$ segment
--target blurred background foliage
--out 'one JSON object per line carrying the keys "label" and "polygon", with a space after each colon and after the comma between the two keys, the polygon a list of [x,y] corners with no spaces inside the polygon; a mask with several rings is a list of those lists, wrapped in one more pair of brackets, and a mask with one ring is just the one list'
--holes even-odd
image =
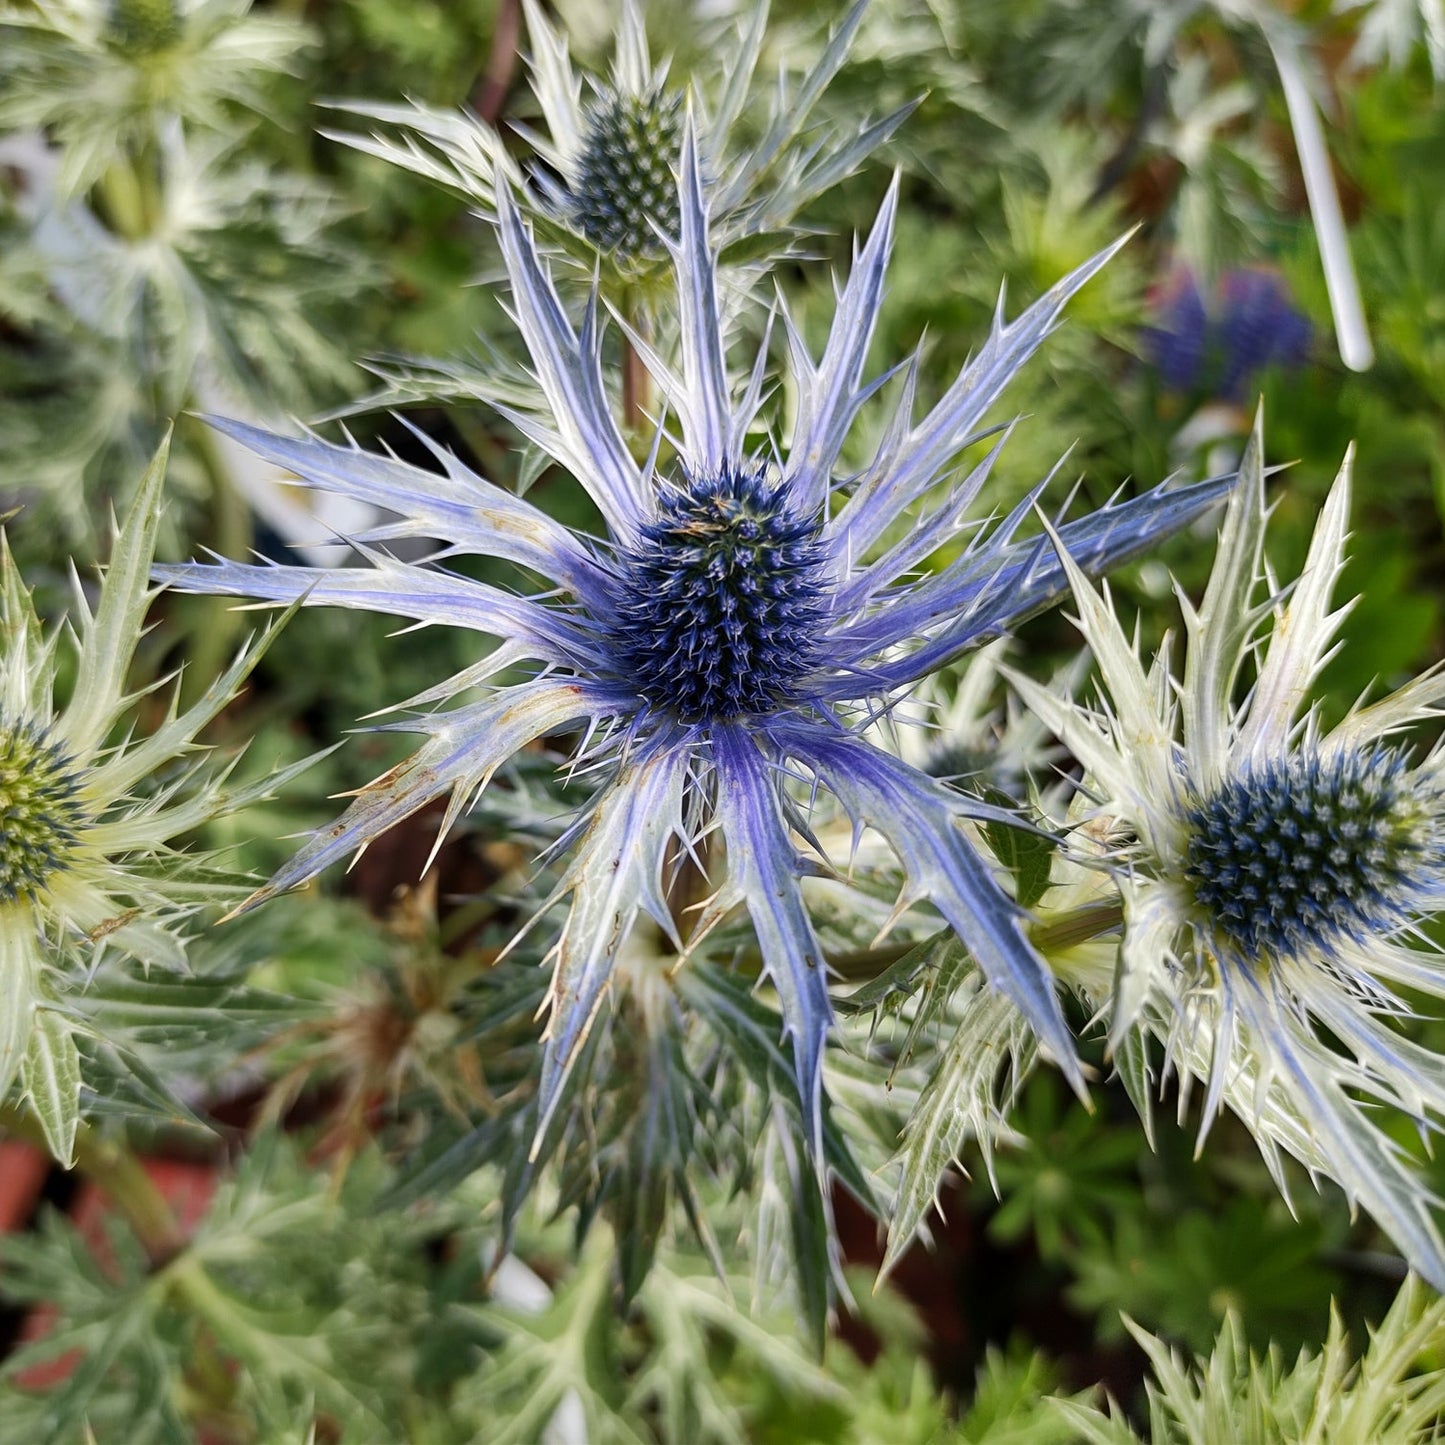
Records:
{"label": "blurred background foliage", "polygon": [[[1268,1403],[1269,1440],[1301,1439],[1334,1301],[1357,1353],[1402,1283],[1372,1226],[1300,1177],[1290,1215],[1243,1130],[1221,1122],[1201,1159],[1166,1101],[1150,1149],[1118,1084],[1100,1083],[1090,1113],[1047,1071],[1024,1084],[1007,1140],[985,1158],[971,1144],[932,1224],[937,1253],[911,1252],[876,1294],[877,1228],[848,1196],[835,1201],[855,1298],[816,1355],[725,1244],[716,1259],[641,1189],[634,1118],[602,1112],[602,1177],[557,1175],[528,1202],[484,1160],[499,1137],[526,1125],[508,1101],[536,1063],[539,939],[498,964],[547,829],[515,830],[552,785],[541,754],[491,794],[413,893],[435,818],[405,824],[346,877],[205,936],[183,981],[137,976],[86,998],[115,1078],[86,1102],[98,1138],[119,1122],[150,1149],[229,1164],[190,1247],[174,1261],[145,1229],[113,1222],[103,1263],[57,1211],[0,1247],[12,1343],[26,1311],[48,1306],[59,1323],[6,1362],[0,1414],[15,1439],[290,1441],[716,1440],[877,1442],[1130,1440],[1125,1416],[1159,1440],[1223,1441],[1244,1416],[1190,1414],[1196,1386]],[[899,136],[858,175],[811,206],[806,240],[777,276],[806,330],[827,321],[832,282],[896,167],[904,174],[898,239],[876,359],[926,348],[920,390],[937,393],[986,334],[1001,280],[1017,308],[1129,226],[1137,237],[1082,297],[1007,404],[1026,416],[990,482],[1002,507],[1066,458],[1056,496],[1077,480],[1092,502],[1169,474],[1228,471],[1262,395],[1275,478],[1277,565],[1298,566],[1318,504],[1350,440],[1358,453],[1347,645],[1325,676],[1330,708],[1424,668],[1445,652],[1445,117],[1432,1],[873,0],[848,65],[819,103],[820,128],[923,98]],[[426,457],[396,417],[364,405],[399,376],[511,349],[490,228],[437,187],[327,139],[321,100],[409,98],[524,123],[533,117],[511,0],[184,0],[9,0],[0,10],[0,486],[26,575],[55,606],[72,556],[86,569],[170,416],[199,408],[274,419],[347,413],[355,435]],[[335,741],[367,714],[465,665],[463,637],[430,629],[393,642],[383,619],[310,611],[292,621],[219,734],[259,768]],[[289,513],[192,421],[177,432],[167,555],[325,540],[345,519]],[[1343,366],[1287,111],[1265,29],[1296,36],[1321,107],[1376,360],[1367,371]],[[363,734],[312,771],[305,787],[214,830],[259,874],[325,816],[324,795],[360,786],[396,758],[386,734]],[[530,471],[516,437],[491,412],[434,384],[406,419],[576,523],[574,488]],[[1175,622],[1169,576],[1197,591],[1211,556],[1207,526],[1118,576],[1151,640]],[[221,654],[237,623],[220,605],[166,601],[146,649],[154,672]],[[716,62],[714,6],[652,0],[648,30],[679,76]],[[1439,1308],[1412,1295],[1390,1316],[1403,1360],[1365,1370],[1370,1387],[1445,1361]],[[778,1225],[747,1196],[756,1182],[722,1150],[690,1183],[745,1236]],[[620,1317],[612,1290],[610,1234],[650,1226],[653,1266]],[[769,50],[800,66],[819,45],[819,6],[776,0]],[[560,0],[553,9],[582,63],[608,58],[611,6]],[[1029,625],[1028,666],[1043,676],[1075,647],[1056,613]],[[717,1071],[691,1083],[745,1117],[758,1085]],[[79,1347],[87,1362],[46,1392],[25,1372]],[[1347,1440],[1431,1438],[1383,1419]],[[881,1074],[851,1095],[861,1118],[888,1094]],[[1196,1377],[1165,1346],[1214,1358]]]}

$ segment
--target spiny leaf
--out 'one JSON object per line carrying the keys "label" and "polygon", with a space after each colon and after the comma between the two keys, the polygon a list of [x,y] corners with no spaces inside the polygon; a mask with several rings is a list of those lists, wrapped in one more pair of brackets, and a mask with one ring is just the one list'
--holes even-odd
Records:
{"label": "spiny leaf", "polygon": [[80,1120],[81,1073],[79,1055],[72,1023],[55,1009],[41,1008],[36,1012],[23,1070],[26,1093],[43,1131],[47,1146],[55,1159],[67,1168],[74,1165],[74,1143]]}
{"label": "spiny leaf", "polygon": [[960,1023],[908,1121],[897,1160],[901,1168],[881,1275],[886,1275],[902,1257],[935,1200],[941,1176],[953,1165],[968,1137],[977,1138],[987,1164],[995,1137],[1006,1129],[1005,1115],[1036,1056],[1036,1044],[1025,1020],[1010,1000],[976,980]]}
{"label": "spiny leaf", "polygon": [[[1052,839],[1029,828],[1014,828],[990,819],[981,826],[988,846],[998,860],[1012,875],[1015,881],[1015,898],[1022,908],[1031,908],[1038,903],[1050,886],[1050,873],[1056,845]],[[1014,800],[997,788],[986,787],[983,791],[984,799],[995,806],[1008,808],[1014,806]]]}

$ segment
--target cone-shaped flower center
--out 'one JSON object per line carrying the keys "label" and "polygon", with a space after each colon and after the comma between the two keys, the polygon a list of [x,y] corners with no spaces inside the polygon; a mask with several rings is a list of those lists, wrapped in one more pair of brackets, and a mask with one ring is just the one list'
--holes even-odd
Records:
{"label": "cone-shaped flower center", "polygon": [[82,819],[76,784],[65,754],[27,727],[12,727],[0,722],[0,901],[9,902],[37,890],[74,849]]}
{"label": "cone-shaped flower center", "polygon": [[106,35],[112,46],[122,54],[134,58],[157,54],[172,47],[181,36],[183,25],[175,0],[111,0],[107,13]]}
{"label": "cone-shaped flower center", "polygon": [[1251,959],[1329,953],[1340,941],[1394,928],[1406,920],[1421,890],[1438,877],[1438,861],[1427,857],[1430,841],[1427,801],[1419,796],[1401,753],[1386,749],[1325,755],[1312,751],[1250,768],[1190,808],[1186,864],[1197,902],[1206,913],[1215,932]]}
{"label": "cone-shaped flower center", "polygon": [[790,697],[792,685],[816,663],[826,606],[816,522],[794,514],[785,491],[769,483],[762,466],[745,466],[703,478],[686,476],[681,485],[661,488],[656,517],[644,526],[639,543],[619,556],[619,597],[609,628],[622,668],[644,699],[689,723],[768,711]]}
{"label": "cone-shaped flower center", "polygon": [[679,219],[675,173],[681,152],[680,94],[660,87],[645,95],[603,94],[590,109],[588,133],[571,182],[573,222],[600,251],[616,252],[627,258],[658,253],[661,245],[651,223],[656,223],[669,238],[678,236]]}

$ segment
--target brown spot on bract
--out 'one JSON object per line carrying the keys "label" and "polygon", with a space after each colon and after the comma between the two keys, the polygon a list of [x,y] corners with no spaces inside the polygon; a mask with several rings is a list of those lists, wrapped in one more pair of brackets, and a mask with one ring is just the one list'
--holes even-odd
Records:
{"label": "brown spot on bract", "polygon": [[132,908],[114,917],[104,921],[86,935],[92,943],[98,942],[125,926],[137,917],[141,911],[137,908]]}

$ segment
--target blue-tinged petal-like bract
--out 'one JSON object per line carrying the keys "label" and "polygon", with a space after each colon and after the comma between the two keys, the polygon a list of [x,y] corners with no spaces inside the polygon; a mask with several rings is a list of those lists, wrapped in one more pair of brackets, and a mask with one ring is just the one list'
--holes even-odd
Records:
{"label": "blue-tinged petal-like bract", "polygon": [[[576,535],[439,452],[445,476],[346,447],[226,429],[311,484],[381,504],[401,516],[363,539],[368,566],[330,571],[226,562],[159,568],[160,578],[183,590],[361,608],[474,629],[499,641],[495,654],[412,702],[442,703],[498,675],[493,658],[534,663],[537,676],[402,724],[428,736],[415,757],[363,791],[334,828],[312,840],[252,902],[301,883],[438,795],[451,796],[451,818],[516,748],[569,726],[585,727],[587,762],[603,776],[595,801],[570,832],[574,855],[559,891],[572,910],[558,943],[539,1110],[545,1128],[605,997],[620,948],[640,912],[686,938],[669,913],[668,890],[689,858],[723,872],[699,917],[702,930],[744,904],[783,1010],[810,1136],[819,1139],[823,1055],[831,1020],[826,964],[800,892],[810,786],[834,794],[859,824],[876,828],[897,855],[910,899],[930,902],[973,948],[992,983],[1017,1003],[1076,1086],[1083,1080],[1047,969],[1027,940],[1024,919],[960,824],[992,814],[864,740],[865,725],[927,671],[1057,599],[1067,587],[1063,564],[1047,539],[1014,540],[1031,502],[986,534],[964,516],[993,459],[956,481],[951,470],[1006,384],[1057,323],[1066,301],[1113,253],[1096,256],[1009,324],[1000,313],[987,343],[930,412],[914,420],[912,365],[869,379],[863,372],[882,297],[896,194],[891,191],[840,295],[832,333],[817,363],[785,312],[782,318],[799,406],[786,446],[749,445],[766,357],[735,386],[696,149],[689,131],[682,140],[677,239],[665,241],[676,277],[678,365],[632,339],[680,433],[675,458],[640,467],[627,450],[604,384],[595,306],[575,328],[505,188],[496,202],[516,321],[531,352],[539,401],[504,413],[588,489],[608,528],[604,539]],[[1063,537],[1090,570],[1104,570],[1196,517],[1228,491],[1228,481],[1158,490],[1065,527]],[[834,472],[861,408],[901,371],[899,393],[871,462],[846,481]],[[545,580],[538,596],[516,595],[445,571],[445,558],[470,553],[506,559]],[[374,549],[385,537],[429,534],[445,544],[438,558],[414,565]],[[968,533],[961,558],[934,574],[918,570],[930,555]]]}

